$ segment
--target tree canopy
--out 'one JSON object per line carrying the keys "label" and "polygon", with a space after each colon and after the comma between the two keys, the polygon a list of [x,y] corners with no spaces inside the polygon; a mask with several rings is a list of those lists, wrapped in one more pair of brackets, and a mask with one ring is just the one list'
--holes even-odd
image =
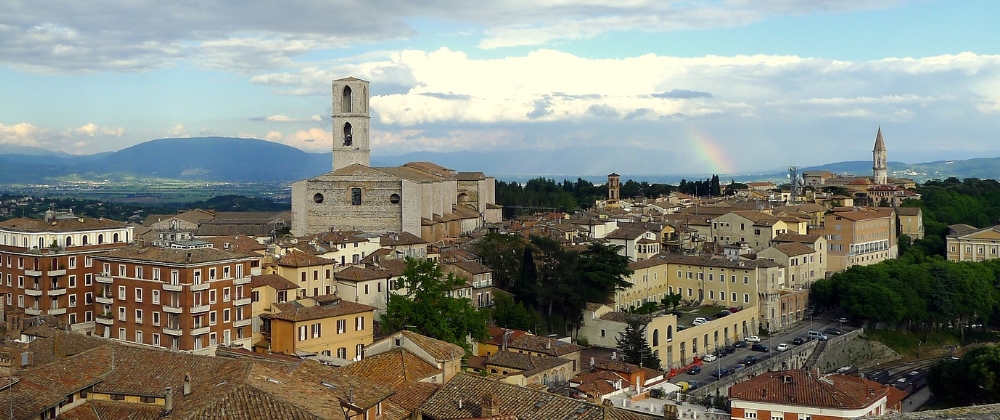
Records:
{"label": "tree canopy", "polygon": [[660,360],[653,352],[646,339],[646,322],[643,316],[633,315],[627,319],[626,328],[616,337],[617,349],[622,358],[625,362],[656,370],[660,370]]}
{"label": "tree canopy", "polygon": [[458,345],[469,351],[471,347],[465,337],[470,336],[474,339],[484,339],[487,335],[486,325],[487,313],[474,307],[469,299],[452,297],[451,291],[465,284],[464,280],[449,273],[444,276],[439,265],[432,260],[420,260],[407,258],[405,270],[397,287],[406,293],[391,292],[385,313],[381,316],[381,325],[384,332],[390,333],[405,329]]}
{"label": "tree canopy", "polygon": [[973,348],[966,353],[958,360],[950,360],[939,363],[933,366],[928,375],[928,384],[932,393],[947,406],[962,406],[1000,403],[1000,346],[993,344]]}

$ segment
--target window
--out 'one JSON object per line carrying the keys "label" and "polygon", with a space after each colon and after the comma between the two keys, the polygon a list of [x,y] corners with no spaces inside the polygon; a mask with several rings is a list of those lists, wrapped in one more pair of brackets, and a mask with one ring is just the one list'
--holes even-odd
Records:
{"label": "window", "polygon": [[340,319],[342,320],[337,320],[337,334],[341,334],[345,333],[346,327],[346,320]]}
{"label": "window", "polygon": [[138,302],[142,302],[143,296],[142,289],[137,287],[136,289],[135,287],[135,301]]}
{"label": "window", "polygon": [[748,276],[744,276],[743,279],[745,285],[748,285],[749,283],[749,278]]}
{"label": "window", "polygon": [[216,267],[215,269],[214,267],[209,269],[209,280],[215,280],[216,278]]}
{"label": "window", "polygon": [[347,358],[346,347],[342,347],[337,349],[337,357],[342,359],[346,359]]}
{"label": "window", "polygon": [[227,323],[231,322],[231,313],[230,309],[224,309],[223,312],[223,323]]}
{"label": "window", "polygon": [[154,312],[156,311],[152,312],[152,325],[155,326],[159,326],[160,324],[160,312]]}
{"label": "window", "polygon": [[757,414],[756,410],[746,409],[744,411],[744,418],[749,419],[757,419]]}
{"label": "window", "polygon": [[76,307],[77,303],[77,299],[76,294],[72,294],[68,295],[68,306],[71,307]]}
{"label": "window", "polygon": [[140,279],[144,278],[143,277],[143,267],[139,266],[136,266],[134,272],[135,270],[135,278]]}
{"label": "window", "polygon": [[127,336],[126,329],[124,328],[119,328],[118,334],[118,338],[121,340],[127,340]]}
{"label": "window", "polygon": [[251,294],[251,298],[252,302],[259,302],[260,300],[260,296],[259,291],[252,291]]}
{"label": "window", "polygon": [[209,303],[211,304],[215,304],[216,302],[216,290],[212,289],[213,290],[209,290]]}
{"label": "window", "polygon": [[158,268],[153,268],[152,271],[152,280],[159,281],[160,279],[160,269]]}
{"label": "window", "polygon": [[209,313],[209,325],[216,325],[217,321],[217,313],[216,311],[212,311],[210,312]]}
{"label": "window", "polygon": [[119,277],[125,277],[126,275],[126,266],[123,264],[119,264],[118,267],[118,273]]}
{"label": "window", "polygon": [[308,336],[308,327],[304,325],[298,327],[298,341],[303,341],[307,340]]}
{"label": "window", "polygon": [[735,292],[733,292],[732,295],[732,300],[733,302],[737,302],[738,300],[738,294]]}
{"label": "window", "polygon": [[366,284],[364,286],[364,294],[367,295],[369,294],[369,286],[370,285]]}
{"label": "window", "polygon": [[351,191],[351,195],[352,205],[361,205],[361,188],[352,188]]}
{"label": "window", "polygon": [[135,333],[135,342],[138,343],[143,343],[143,334],[141,330],[136,330]]}
{"label": "window", "polygon": [[750,295],[746,293],[744,295],[744,303],[749,303],[750,301]]}
{"label": "window", "polygon": [[356,331],[360,331],[364,330],[365,326],[365,320],[364,316],[360,316],[356,317]]}
{"label": "window", "polygon": [[607,337],[606,336],[606,331],[605,329],[601,329],[600,332],[600,336],[603,338]]}
{"label": "window", "polygon": [[155,304],[160,304],[160,291],[158,290],[153,290],[151,291],[152,299],[152,303]]}
{"label": "window", "polygon": [[122,321],[126,321],[127,318],[126,309],[125,307],[119,307],[119,320]]}
{"label": "window", "polygon": [[142,309],[136,309],[135,312],[135,323],[140,324],[144,321],[142,319],[143,312],[142,314]]}
{"label": "window", "polygon": [[157,333],[153,333],[152,336],[152,344],[158,346],[160,345],[160,335]]}
{"label": "window", "polygon": [[312,338],[320,338],[321,336],[321,323],[315,323],[310,326],[312,327],[311,328]]}
{"label": "window", "polygon": [[194,284],[200,284],[202,283],[201,270],[197,269],[193,271],[194,277]]}
{"label": "window", "polygon": [[86,292],[85,295],[85,304],[87,305],[91,305],[94,303],[93,296],[92,292]]}
{"label": "window", "polygon": [[76,275],[69,275],[68,278],[68,287],[71,288],[75,288],[76,286]]}
{"label": "window", "polygon": [[230,289],[231,288],[227,287],[223,289],[223,302],[229,302],[231,299],[230,293]]}

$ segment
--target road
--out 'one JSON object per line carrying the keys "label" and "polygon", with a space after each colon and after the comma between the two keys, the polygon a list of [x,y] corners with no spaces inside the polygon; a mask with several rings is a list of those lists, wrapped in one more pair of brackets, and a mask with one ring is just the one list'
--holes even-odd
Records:
{"label": "road", "polygon": [[751,355],[757,356],[758,363],[775,353],[778,344],[785,343],[794,348],[792,340],[797,337],[805,337],[808,331],[813,330],[821,331],[827,328],[836,328],[846,333],[856,329],[845,324],[843,325],[837,320],[839,316],[832,313],[822,314],[812,320],[806,319],[784,331],[768,336],[761,337],[763,343],[771,350],[767,353],[755,351],[745,348],[737,348],[736,352],[709,363],[705,363],[702,367],[702,372],[695,375],[685,373],[678,375],[669,381],[674,383],[694,379],[701,385],[717,379],[710,375],[722,367],[727,367],[732,373],[732,367],[742,362],[746,356]]}

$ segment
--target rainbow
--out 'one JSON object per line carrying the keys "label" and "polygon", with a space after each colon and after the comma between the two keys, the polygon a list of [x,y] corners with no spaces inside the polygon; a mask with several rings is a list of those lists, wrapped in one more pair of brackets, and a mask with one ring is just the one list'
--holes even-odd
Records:
{"label": "rainbow", "polygon": [[691,150],[695,151],[696,156],[707,165],[705,172],[709,172],[715,174],[731,174],[735,173],[735,167],[730,159],[725,153],[723,148],[705,132],[695,127],[688,128],[688,138],[691,146]]}

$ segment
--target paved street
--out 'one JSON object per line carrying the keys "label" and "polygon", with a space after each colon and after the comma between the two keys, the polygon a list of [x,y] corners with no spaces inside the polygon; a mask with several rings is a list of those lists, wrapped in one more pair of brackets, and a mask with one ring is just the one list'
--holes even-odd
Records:
{"label": "paved street", "polygon": [[717,379],[710,375],[722,367],[727,367],[732,374],[733,366],[741,363],[747,355],[757,356],[758,363],[776,352],[775,348],[781,343],[785,343],[794,348],[793,339],[797,337],[806,337],[807,331],[812,330],[821,331],[829,327],[837,328],[846,333],[856,329],[845,324],[842,326],[836,319],[840,316],[835,316],[833,312],[820,315],[811,321],[807,319],[784,331],[775,334],[770,337],[761,336],[761,343],[766,345],[771,351],[767,353],[752,350],[748,348],[737,348],[735,353],[728,355],[717,360],[703,365],[701,373],[694,375],[683,373],[669,380],[674,383],[696,379],[700,385]]}

